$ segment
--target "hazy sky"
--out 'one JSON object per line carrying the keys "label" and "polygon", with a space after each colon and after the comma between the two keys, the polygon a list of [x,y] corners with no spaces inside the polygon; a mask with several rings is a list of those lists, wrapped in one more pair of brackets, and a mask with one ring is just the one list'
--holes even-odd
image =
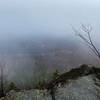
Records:
{"label": "hazy sky", "polygon": [[[89,24],[91,24],[93,27],[95,33],[97,33],[96,36],[98,37],[100,30],[100,0],[0,0],[0,31],[1,37],[5,37],[7,38],[11,36],[17,36],[15,35],[21,36],[25,36],[26,34],[30,35],[33,34],[37,34],[41,35],[46,34],[46,35],[50,34],[55,35],[61,35],[70,33],[71,34],[72,32],[70,24],[73,24],[76,28],[79,27],[80,23]],[[3,34],[5,35],[2,35]]]}

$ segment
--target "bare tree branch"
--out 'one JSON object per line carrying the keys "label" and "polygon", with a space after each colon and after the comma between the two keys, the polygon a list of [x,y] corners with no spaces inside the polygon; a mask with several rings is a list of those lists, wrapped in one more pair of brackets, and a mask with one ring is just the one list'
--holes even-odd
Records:
{"label": "bare tree branch", "polygon": [[82,31],[86,33],[87,37],[82,34],[81,33],[80,31],[75,29],[75,28],[72,27],[72,28],[77,35],[85,42],[94,53],[100,60],[100,52],[99,51],[93,42],[91,37],[92,27],[91,25],[86,26],[83,24],[81,24],[81,27]]}

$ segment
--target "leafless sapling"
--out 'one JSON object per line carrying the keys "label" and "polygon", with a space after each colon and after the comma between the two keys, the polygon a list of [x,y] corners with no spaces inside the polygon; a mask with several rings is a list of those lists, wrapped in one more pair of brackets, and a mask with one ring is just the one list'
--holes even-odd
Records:
{"label": "leafless sapling", "polygon": [[87,26],[83,24],[81,24],[81,28],[82,32],[85,32],[86,34],[87,35],[81,34],[81,32],[73,27],[72,27],[77,36],[79,36],[88,46],[99,59],[100,59],[100,53],[98,49],[95,45],[92,39],[91,34],[92,30],[92,26],[91,25],[87,25]]}

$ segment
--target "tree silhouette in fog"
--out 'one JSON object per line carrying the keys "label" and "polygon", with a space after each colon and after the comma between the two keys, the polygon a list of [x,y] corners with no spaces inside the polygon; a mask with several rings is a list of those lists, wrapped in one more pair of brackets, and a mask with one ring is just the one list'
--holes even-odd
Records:
{"label": "tree silhouette in fog", "polygon": [[81,32],[73,27],[72,27],[74,31],[76,34],[77,35],[84,41],[93,52],[100,60],[100,53],[98,49],[93,42],[91,35],[92,30],[92,26],[91,25],[87,25],[81,24],[81,28],[82,32],[87,33],[84,35],[85,34],[81,34]]}
{"label": "tree silhouette in fog", "polygon": [[5,96],[4,87],[4,67],[5,67],[4,63],[0,63],[0,97],[4,97]]}

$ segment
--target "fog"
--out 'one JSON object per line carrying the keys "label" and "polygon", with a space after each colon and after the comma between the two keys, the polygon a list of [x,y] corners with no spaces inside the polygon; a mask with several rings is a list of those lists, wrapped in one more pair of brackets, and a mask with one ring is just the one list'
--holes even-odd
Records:
{"label": "fog", "polygon": [[[48,67],[44,67],[46,72],[48,68],[50,72],[51,71],[58,68],[61,70],[78,66],[80,64],[84,63],[96,65],[99,65],[99,61],[97,59],[82,41],[76,36],[75,35],[72,29],[72,24],[76,29],[80,30],[80,23],[86,24],[90,24],[93,28],[92,34],[91,35],[94,40],[95,44],[99,47],[99,42],[100,42],[99,38],[100,34],[99,35],[100,30],[99,25],[100,27],[100,12],[99,14],[100,6],[100,1],[98,0],[0,0],[0,58],[3,58],[9,74],[11,74],[11,76],[15,77],[14,74],[18,73],[22,75],[22,71],[24,68],[25,75],[31,71],[42,69],[39,65],[39,64],[43,67],[44,65]],[[11,71],[12,68],[15,71]],[[36,65],[37,60],[38,64]]]}
{"label": "fog", "polygon": [[100,16],[99,12],[100,6],[100,1],[98,0],[72,0],[68,1],[64,0],[27,0],[29,1],[25,0],[1,0],[0,3],[0,30],[1,38],[3,39],[16,38],[28,36],[28,37],[36,35],[47,35],[58,36],[62,37],[67,34],[72,34],[72,30],[70,24],[73,24],[73,26],[78,27],[79,27],[80,23],[89,24],[91,24],[92,25],[95,32],[94,34],[98,37],[100,29],[99,27],[100,25],[99,20]]}

